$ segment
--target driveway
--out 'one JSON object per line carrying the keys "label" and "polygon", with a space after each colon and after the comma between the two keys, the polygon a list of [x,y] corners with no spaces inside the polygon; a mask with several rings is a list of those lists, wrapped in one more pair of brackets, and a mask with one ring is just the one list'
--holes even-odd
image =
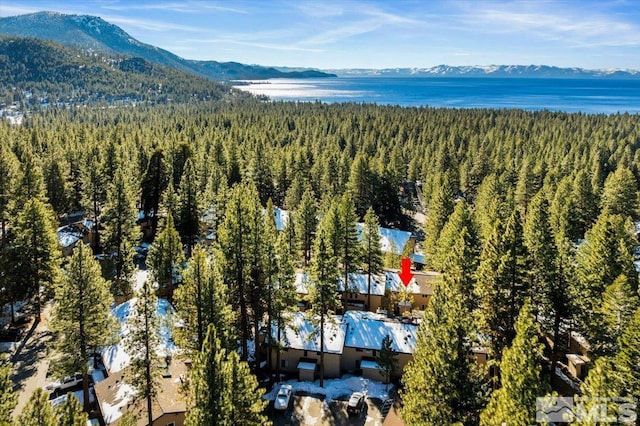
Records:
{"label": "driveway", "polygon": [[370,426],[380,426],[384,420],[380,411],[377,400],[373,400],[367,399],[367,407],[359,417],[350,417],[346,411],[348,395],[327,404],[323,395],[308,395],[299,392],[293,396],[288,410],[285,413],[275,412],[270,416],[275,426],[345,426],[349,425]]}
{"label": "driveway", "polygon": [[13,373],[12,378],[15,390],[18,394],[18,402],[13,414],[15,418],[26,404],[33,392],[39,387],[43,387],[46,383],[47,372],[49,367],[48,352],[47,346],[51,339],[52,335],[48,328],[51,310],[51,303],[47,303],[44,307],[41,317],[41,321],[27,340],[19,355],[13,359]]}

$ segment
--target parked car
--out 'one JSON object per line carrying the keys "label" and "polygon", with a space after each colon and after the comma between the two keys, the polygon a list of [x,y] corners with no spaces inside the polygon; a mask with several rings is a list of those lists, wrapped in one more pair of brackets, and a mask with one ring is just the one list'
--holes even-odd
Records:
{"label": "parked car", "polygon": [[279,410],[283,411],[287,409],[289,404],[290,399],[292,394],[292,385],[283,384],[279,389],[275,400],[274,405],[275,410]]}
{"label": "parked car", "polygon": [[59,382],[53,382],[44,387],[46,389],[52,391],[59,391],[69,389],[74,387],[82,383],[83,377],[81,373],[75,373],[75,374],[65,377]]}
{"label": "parked car", "polygon": [[350,416],[353,415],[358,415],[361,413],[365,403],[365,394],[360,392],[354,392],[350,397],[347,406],[347,412]]}

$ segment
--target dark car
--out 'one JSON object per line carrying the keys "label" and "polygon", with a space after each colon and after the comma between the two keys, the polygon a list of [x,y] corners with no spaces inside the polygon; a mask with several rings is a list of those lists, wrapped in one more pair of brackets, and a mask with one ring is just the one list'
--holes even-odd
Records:
{"label": "dark car", "polygon": [[347,412],[350,416],[354,415],[355,417],[361,413],[365,403],[365,395],[360,392],[354,392],[351,396],[348,402],[347,407]]}

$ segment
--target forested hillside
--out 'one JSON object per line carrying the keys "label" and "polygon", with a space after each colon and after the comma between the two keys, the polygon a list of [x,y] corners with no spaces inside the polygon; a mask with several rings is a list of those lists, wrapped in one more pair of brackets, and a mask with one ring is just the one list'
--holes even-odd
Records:
{"label": "forested hillside", "polygon": [[37,108],[42,104],[62,104],[67,103],[78,104],[100,101],[110,102],[119,101],[160,103],[205,100],[215,100],[231,96],[242,97],[246,95],[215,82],[168,68],[137,58],[110,56],[79,50],[72,50],[53,43],[31,38],[0,37],[0,101],[5,103],[22,102],[31,108]]}
{"label": "forested hillside", "polygon": [[[20,127],[0,123],[0,211],[3,227],[2,265],[13,265],[2,277],[3,297],[18,299],[57,282],[51,266],[59,259],[37,257],[38,274],[29,260],[29,237],[35,228],[44,235],[56,216],[82,209],[99,222],[96,252],[108,254],[102,270],[116,299],[129,298],[134,245],[143,238],[136,223],[139,209],[151,225],[149,264],[159,284],[186,320],[181,341],[196,360],[196,388],[205,393],[211,361],[233,364],[249,359],[248,342],[259,333],[263,317],[277,318],[293,304],[289,293],[294,269],[307,270],[316,282],[314,309],[327,302],[326,314],[341,304],[330,296],[337,276],[367,268],[351,236],[356,221],[367,219],[385,226],[423,231],[428,267],[445,274],[420,324],[416,353],[403,376],[403,415],[408,424],[512,424],[525,424],[535,417],[535,398],[558,388],[554,373],[570,329],[588,341],[595,368],[580,385],[584,395],[638,396],[640,390],[638,341],[640,306],[634,256],[640,170],[640,123],[637,115],[594,115],[541,112],[384,107],[356,104],[247,103],[210,103],[117,109],[66,109],[28,116]],[[412,220],[412,196],[402,193],[405,182],[417,182],[423,189],[427,219],[424,228]],[[495,369],[480,375],[469,362],[472,345],[486,344]],[[194,423],[222,415],[197,394],[190,397]],[[292,223],[277,235],[271,209],[275,204],[290,211]],[[246,400],[248,422],[261,423],[261,403]],[[557,343],[551,348],[542,349],[543,335]],[[255,395],[255,382],[237,384]],[[208,291],[204,304],[192,302]],[[258,357],[253,370],[261,370]]]}

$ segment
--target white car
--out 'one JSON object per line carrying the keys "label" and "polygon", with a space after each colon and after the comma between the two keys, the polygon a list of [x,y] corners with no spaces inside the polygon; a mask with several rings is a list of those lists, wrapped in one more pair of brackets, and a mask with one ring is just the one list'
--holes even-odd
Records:
{"label": "white car", "polygon": [[274,404],[274,408],[277,410],[287,410],[292,393],[292,386],[286,384],[281,386],[277,394]]}
{"label": "white car", "polygon": [[82,383],[83,377],[81,373],[76,373],[66,377],[61,380],[62,381],[57,382],[53,382],[45,386],[45,389],[52,391],[64,390],[67,389],[72,388]]}

